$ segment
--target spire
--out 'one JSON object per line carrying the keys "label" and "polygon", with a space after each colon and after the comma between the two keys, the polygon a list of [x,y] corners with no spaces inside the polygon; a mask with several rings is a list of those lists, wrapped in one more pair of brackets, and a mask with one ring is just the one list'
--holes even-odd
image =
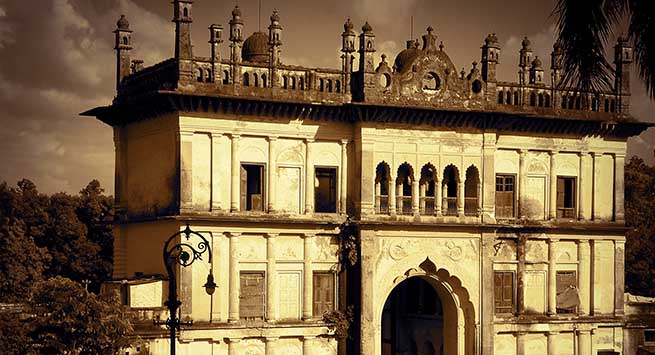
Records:
{"label": "spire", "polygon": [[131,41],[131,36],[132,32],[129,28],[129,22],[123,14],[117,22],[117,28],[113,31],[115,35],[115,46],[117,63],[116,76],[116,87],[118,91],[122,79],[130,74],[131,70],[131,63],[130,52],[132,48]]}

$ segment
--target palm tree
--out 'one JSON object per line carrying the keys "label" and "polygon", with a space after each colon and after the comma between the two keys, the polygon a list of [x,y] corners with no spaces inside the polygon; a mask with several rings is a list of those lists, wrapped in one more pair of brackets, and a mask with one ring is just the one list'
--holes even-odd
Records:
{"label": "palm tree", "polygon": [[574,87],[580,90],[592,92],[609,91],[613,86],[613,67],[605,57],[608,41],[616,29],[627,26],[627,37],[634,47],[634,57],[640,79],[645,85],[651,99],[655,99],[655,0],[558,0],[553,15],[557,17],[558,44],[563,50],[563,76],[561,84],[565,87]]}

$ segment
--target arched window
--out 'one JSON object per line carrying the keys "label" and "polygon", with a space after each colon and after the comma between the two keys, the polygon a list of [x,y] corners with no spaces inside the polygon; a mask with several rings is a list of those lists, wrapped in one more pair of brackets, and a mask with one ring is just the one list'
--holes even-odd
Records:
{"label": "arched window", "polygon": [[612,113],[616,111],[616,102],[613,98],[610,103],[610,112],[612,112]]}
{"label": "arched window", "polygon": [[283,81],[283,87],[284,89],[288,89],[288,77],[286,76],[284,76],[282,77]]}
{"label": "arched window", "polygon": [[567,107],[567,97],[566,95],[562,95],[561,107],[562,109],[566,109]]}
{"label": "arched window", "polygon": [[341,84],[340,80],[336,80],[335,83],[335,90],[337,93],[341,93]]}
{"label": "arched window", "polygon": [[442,183],[442,194],[443,198],[442,207],[444,215],[457,215],[457,199],[458,195],[459,173],[457,169],[454,165],[448,165],[444,170],[443,178]]}
{"label": "arched window", "polygon": [[333,90],[333,83],[331,79],[328,79],[327,82],[327,91],[331,93]]}
{"label": "arched window", "polygon": [[424,215],[434,215],[438,213],[441,214],[439,208],[441,205],[440,201],[437,201],[437,175],[435,167],[431,164],[428,163],[421,168],[421,178],[419,182],[419,212]]}
{"label": "arched window", "polygon": [[576,110],[580,110],[581,108],[581,96],[576,96],[575,103],[575,108]]}
{"label": "arched window", "polygon": [[534,92],[533,92],[531,93],[530,94],[530,106],[535,106],[536,104],[536,96]]}
{"label": "arched window", "polygon": [[199,82],[203,82],[203,70],[202,68],[198,68],[197,73],[197,81]]}
{"label": "arched window", "polygon": [[544,105],[544,95],[541,93],[539,93],[538,96],[538,105],[539,107],[543,107]]}
{"label": "arched window", "polygon": [[503,104],[504,102],[503,97],[504,99],[504,95],[502,91],[499,91],[498,94],[498,104]]}
{"label": "arched window", "polygon": [[551,98],[549,94],[546,94],[545,97],[545,107],[546,107],[550,108],[551,106]]}
{"label": "arched window", "polygon": [[390,171],[389,167],[387,163],[383,161],[376,166],[375,193],[375,209],[376,213],[381,214],[389,214],[389,193]]}
{"label": "arched window", "polygon": [[301,77],[299,79],[299,88],[300,90],[304,90],[305,89],[304,86],[304,79],[305,78]]}
{"label": "arched window", "polygon": [[320,78],[319,81],[319,91],[323,92],[325,88],[324,85],[324,79]]}
{"label": "arched window", "polygon": [[243,76],[243,85],[245,86],[249,86],[250,84],[250,77],[249,73],[245,72]]}
{"label": "arched window", "polygon": [[229,84],[230,80],[229,82],[229,72],[226,70],[224,70],[223,75],[223,84]]}
{"label": "arched window", "polygon": [[478,215],[480,208],[479,199],[481,186],[480,182],[479,173],[478,169],[472,165],[466,170],[465,190],[464,195],[465,193],[464,209],[465,215]]}
{"label": "arched window", "polygon": [[254,87],[259,87],[259,77],[257,73],[254,73],[253,76],[253,83]]}
{"label": "arched window", "polygon": [[609,99],[605,99],[604,106],[604,110],[605,112],[609,112]]}
{"label": "arched window", "polygon": [[123,43],[124,45],[128,45],[129,43],[128,37],[126,36],[124,36],[123,39]]}
{"label": "arched window", "polygon": [[568,96],[568,109],[574,109],[575,97],[573,94],[572,96]]}
{"label": "arched window", "polygon": [[296,79],[295,77],[291,77],[290,79],[291,83],[291,89],[295,90],[296,88]]}
{"label": "arched window", "polygon": [[398,169],[396,183],[397,191],[396,189],[397,202],[396,204],[399,214],[410,215],[412,214],[412,185],[414,181],[413,170],[409,164],[405,162]]}
{"label": "arched window", "polygon": [[506,98],[505,103],[509,105],[512,103],[512,99],[511,92],[507,91],[506,94]]}
{"label": "arched window", "polygon": [[598,111],[598,100],[595,96],[594,98],[592,98],[591,108],[594,112]]}
{"label": "arched window", "polygon": [[188,13],[188,8],[184,7],[186,8],[183,8],[183,15],[184,17],[188,17],[189,16]]}
{"label": "arched window", "polygon": [[513,95],[514,97],[514,104],[515,106],[520,105],[519,94],[516,90]]}
{"label": "arched window", "polygon": [[212,81],[212,70],[210,69],[206,69],[206,73],[205,82],[209,82],[208,83]]}

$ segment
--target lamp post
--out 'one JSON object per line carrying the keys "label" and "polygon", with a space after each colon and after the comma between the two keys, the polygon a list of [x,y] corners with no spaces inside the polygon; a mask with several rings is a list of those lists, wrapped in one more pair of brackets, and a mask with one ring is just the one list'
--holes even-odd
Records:
{"label": "lamp post", "polygon": [[[179,319],[178,312],[182,303],[179,301],[177,293],[177,281],[175,273],[175,268],[176,264],[186,268],[197,260],[202,260],[203,255],[207,252],[210,265],[210,270],[204,287],[207,294],[211,296],[214,293],[216,286],[212,272],[212,253],[210,244],[204,236],[198,232],[191,230],[188,221],[185,229],[170,236],[164,245],[163,254],[163,260],[168,274],[169,282],[169,288],[168,299],[165,303],[169,311],[169,318],[164,322],[155,320],[154,325],[164,325],[170,330],[170,354],[175,355],[176,351],[176,332],[183,326],[191,326],[192,322],[184,322]],[[201,239],[196,243],[190,238],[195,237]],[[180,237],[179,242],[176,238]]]}

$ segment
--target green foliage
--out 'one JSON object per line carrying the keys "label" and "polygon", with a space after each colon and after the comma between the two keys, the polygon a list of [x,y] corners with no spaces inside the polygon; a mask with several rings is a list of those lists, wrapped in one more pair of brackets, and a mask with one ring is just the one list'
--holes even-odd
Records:
{"label": "green foliage", "polygon": [[649,296],[655,296],[655,277],[652,276],[655,269],[655,229],[655,167],[645,164],[643,160],[633,156],[625,168],[625,209],[626,225],[631,228],[626,235],[627,240],[626,245],[625,265],[626,277],[626,290],[634,294]]}
{"label": "green foliage", "polygon": [[[24,247],[28,256],[19,256],[17,261],[10,258],[0,258],[0,270],[13,269],[21,270],[20,263],[25,267],[40,266],[35,271],[42,274],[46,277],[63,276],[78,282],[89,280],[96,287],[111,276],[113,247],[112,225],[113,219],[112,198],[103,194],[103,190],[97,180],[92,181],[75,196],[64,193],[58,193],[50,196],[39,193],[35,185],[29,180],[24,179],[19,181],[16,188],[9,188],[6,183],[0,184],[0,238],[0,253],[20,253],[20,248]],[[0,293],[12,288],[10,279],[0,285]],[[23,297],[25,289],[19,285],[15,285],[20,291],[14,296]]]}

